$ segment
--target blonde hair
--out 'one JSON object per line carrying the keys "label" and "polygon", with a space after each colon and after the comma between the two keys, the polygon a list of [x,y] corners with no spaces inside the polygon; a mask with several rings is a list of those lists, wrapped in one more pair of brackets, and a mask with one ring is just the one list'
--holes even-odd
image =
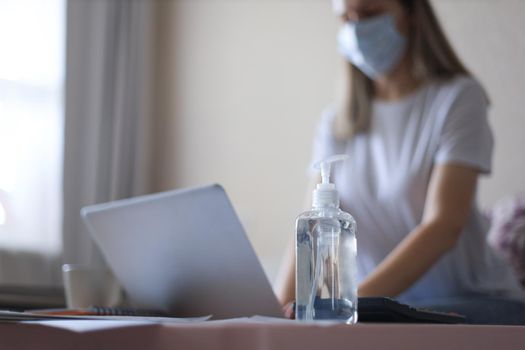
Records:
{"label": "blonde hair", "polygon": [[[439,80],[447,80],[459,75],[470,75],[468,71],[458,57],[446,37],[428,0],[398,0],[404,8],[409,22],[408,51],[413,77],[419,81]],[[374,92],[372,81],[356,67],[349,62],[345,62],[345,69],[344,80],[337,110],[337,116],[335,121],[334,130],[338,138],[349,138],[368,130],[371,117],[371,104]]]}

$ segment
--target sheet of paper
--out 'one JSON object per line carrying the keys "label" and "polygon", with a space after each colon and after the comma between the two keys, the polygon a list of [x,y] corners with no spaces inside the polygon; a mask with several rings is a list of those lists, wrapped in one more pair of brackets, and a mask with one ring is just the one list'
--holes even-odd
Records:
{"label": "sheet of paper", "polygon": [[206,324],[211,324],[215,325],[220,324],[242,324],[265,325],[284,325],[301,327],[302,326],[312,326],[312,325],[320,327],[348,326],[346,324],[336,321],[322,321],[318,320],[314,321],[300,321],[283,318],[270,317],[266,316],[254,315],[255,316],[230,319],[220,320],[214,320],[206,322]]}
{"label": "sheet of paper", "polygon": [[283,324],[295,326],[312,326],[312,325],[324,327],[329,327],[338,326],[342,325],[347,326],[346,324],[339,321],[331,320],[302,321],[294,320],[283,318],[279,318],[256,315],[249,318],[249,322],[257,324],[278,324],[282,325]]}
{"label": "sheet of paper", "polygon": [[9,321],[7,322],[14,321],[35,320],[39,320],[48,318],[50,317],[44,316],[31,314],[29,313],[12,311],[4,310],[0,310],[0,321]]}
{"label": "sheet of paper", "polygon": [[123,328],[145,326],[157,324],[184,324],[198,322],[203,322],[210,318],[210,316],[190,318],[172,318],[150,317],[108,316],[84,316],[81,318],[72,317],[68,319],[56,320],[25,321],[24,323],[38,324],[50,327],[60,328],[79,333],[106,330],[116,328]]}
{"label": "sheet of paper", "polygon": [[156,324],[155,322],[143,321],[115,320],[99,320],[54,320],[32,321],[28,321],[23,323],[40,324],[49,327],[59,328],[78,333],[82,333],[120,328],[147,326]]}
{"label": "sheet of paper", "polygon": [[254,323],[271,324],[296,324],[299,322],[298,321],[285,318],[270,317],[266,316],[255,315],[255,316],[250,317],[249,320]]}
{"label": "sheet of paper", "polygon": [[250,317],[242,317],[229,319],[208,321],[207,323],[212,324],[229,324],[234,323],[239,324],[237,323],[248,324],[289,324],[293,325],[298,323],[297,321],[288,319],[264,316],[255,315]]}

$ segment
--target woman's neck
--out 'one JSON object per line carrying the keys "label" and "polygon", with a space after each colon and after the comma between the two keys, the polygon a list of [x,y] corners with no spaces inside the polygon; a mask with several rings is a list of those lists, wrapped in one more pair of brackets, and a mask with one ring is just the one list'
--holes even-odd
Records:
{"label": "woman's neck", "polygon": [[406,56],[394,70],[387,75],[380,77],[373,81],[374,93],[375,98],[386,101],[393,101],[398,100],[408,95],[416,90],[421,85],[422,81],[414,78],[410,68],[411,66],[408,56]]}

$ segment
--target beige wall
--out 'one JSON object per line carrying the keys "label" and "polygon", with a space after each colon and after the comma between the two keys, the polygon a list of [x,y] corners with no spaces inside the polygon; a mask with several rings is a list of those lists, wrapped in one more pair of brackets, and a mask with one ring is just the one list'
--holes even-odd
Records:
{"label": "beige wall", "polygon": [[[312,134],[320,112],[332,98],[339,59],[335,47],[337,25],[327,0],[174,0],[161,2],[160,12],[158,77],[160,82],[158,94],[158,127],[157,152],[160,160],[157,174],[158,190],[217,182],[226,188],[257,252],[269,276],[273,279],[287,240],[292,237],[295,217],[302,209],[307,181],[306,171],[309,158]],[[454,44],[460,54],[489,90],[493,103],[492,118],[497,140],[494,178],[482,183],[481,200],[488,205],[503,194],[524,189],[525,159],[520,150],[525,150],[525,121],[521,112],[521,96],[525,91],[525,72],[520,63],[525,56],[525,42],[520,35],[524,31],[519,16],[525,12],[525,0],[440,0],[434,1]]]}

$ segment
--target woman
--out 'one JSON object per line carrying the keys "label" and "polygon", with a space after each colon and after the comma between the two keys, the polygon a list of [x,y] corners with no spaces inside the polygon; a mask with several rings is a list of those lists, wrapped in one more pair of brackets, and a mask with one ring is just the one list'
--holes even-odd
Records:
{"label": "woman", "polygon": [[[487,97],[482,88],[461,63],[443,34],[428,0],[333,0],[334,8],[344,21],[338,36],[339,51],[346,60],[348,75],[341,101],[324,113],[315,139],[313,157],[314,162],[333,154],[346,153],[351,159],[334,171],[334,181],[339,191],[342,209],[352,214],[357,222],[359,296],[390,296],[414,305],[426,305],[467,314],[472,322],[494,323],[525,322],[525,308],[523,292],[508,267],[486,247],[485,238],[488,228],[477,208],[475,197],[478,175],[490,173],[493,141],[487,118]],[[294,299],[294,262],[290,258],[284,269],[285,283],[279,295],[283,304]],[[509,307],[521,313],[506,319],[500,318],[497,313]],[[483,310],[494,307],[489,316],[478,312],[480,299],[474,296],[483,297]]]}

